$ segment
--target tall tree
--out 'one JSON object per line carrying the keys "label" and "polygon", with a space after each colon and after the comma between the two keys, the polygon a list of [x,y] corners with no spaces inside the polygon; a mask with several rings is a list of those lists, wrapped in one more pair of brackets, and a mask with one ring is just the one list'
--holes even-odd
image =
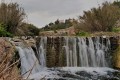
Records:
{"label": "tall tree", "polygon": [[120,0],[117,0],[113,2],[113,4],[119,6],[120,9]]}
{"label": "tall tree", "polygon": [[19,4],[15,3],[7,3],[9,4],[2,2],[0,5],[0,23],[2,23],[6,25],[6,27],[7,31],[12,33],[15,34],[18,28],[22,26],[21,25],[23,24],[23,21],[26,15],[23,8],[20,7]]}

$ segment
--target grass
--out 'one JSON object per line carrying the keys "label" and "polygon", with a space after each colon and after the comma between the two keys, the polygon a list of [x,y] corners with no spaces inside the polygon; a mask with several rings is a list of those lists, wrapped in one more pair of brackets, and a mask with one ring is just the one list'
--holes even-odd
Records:
{"label": "grass", "polygon": [[120,32],[120,28],[113,28],[112,32],[116,32],[116,33]]}
{"label": "grass", "polygon": [[0,38],[0,80],[21,80],[20,72],[19,71],[17,67],[17,65],[19,61],[20,60],[14,61],[13,62],[14,51],[14,47],[9,44],[10,43],[6,41],[2,38]]}
{"label": "grass", "polygon": [[120,36],[120,33],[112,32],[94,32],[96,33],[92,33],[89,35],[94,36]]}
{"label": "grass", "polygon": [[87,37],[91,35],[87,32],[82,31],[78,33],[75,35],[78,36]]}

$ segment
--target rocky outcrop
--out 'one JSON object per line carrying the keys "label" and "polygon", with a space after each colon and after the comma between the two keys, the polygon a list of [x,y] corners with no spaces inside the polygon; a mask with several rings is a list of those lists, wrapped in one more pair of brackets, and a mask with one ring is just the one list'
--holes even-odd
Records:
{"label": "rocky outcrop", "polygon": [[69,36],[67,35],[72,36],[76,34],[75,31],[75,30],[74,26],[64,29],[62,29],[51,31],[43,31],[39,33],[40,37],[41,35],[44,36]]}

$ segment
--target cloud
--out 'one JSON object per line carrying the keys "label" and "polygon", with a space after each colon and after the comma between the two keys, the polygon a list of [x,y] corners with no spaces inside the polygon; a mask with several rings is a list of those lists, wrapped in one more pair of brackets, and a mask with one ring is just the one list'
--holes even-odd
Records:
{"label": "cloud", "polygon": [[[57,19],[59,18],[60,19],[72,18],[75,17],[75,19],[78,15],[82,15],[83,10],[87,10],[93,7],[97,7],[98,5],[99,4],[100,4],[106,0],[13,0],[12,1],[12,2],[16,2],[20,4],[25,10],[28,16],[28,22],[30,22],[39,27],[42,27],[51,22],[53,22]],[[10,0],[6,0],[6,2],[10,2]],[[112,0],[107,0],[108,1],[114,1]]]}

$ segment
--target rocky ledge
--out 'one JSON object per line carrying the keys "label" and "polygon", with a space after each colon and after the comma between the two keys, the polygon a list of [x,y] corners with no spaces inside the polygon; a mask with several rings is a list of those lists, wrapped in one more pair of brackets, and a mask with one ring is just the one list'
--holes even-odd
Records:
{"label": "rocky ledge", "polygon": [[54,68],[44,69],[44,70],[40,72],[29,76],[29,79],[33,79],[38,80],[40,79],[43,80],[41,79],[46,80],[120,80],[120,71],[105,67],[103,68],[96,67],[98,68],[86,67],[64,67],[62,68]]}

